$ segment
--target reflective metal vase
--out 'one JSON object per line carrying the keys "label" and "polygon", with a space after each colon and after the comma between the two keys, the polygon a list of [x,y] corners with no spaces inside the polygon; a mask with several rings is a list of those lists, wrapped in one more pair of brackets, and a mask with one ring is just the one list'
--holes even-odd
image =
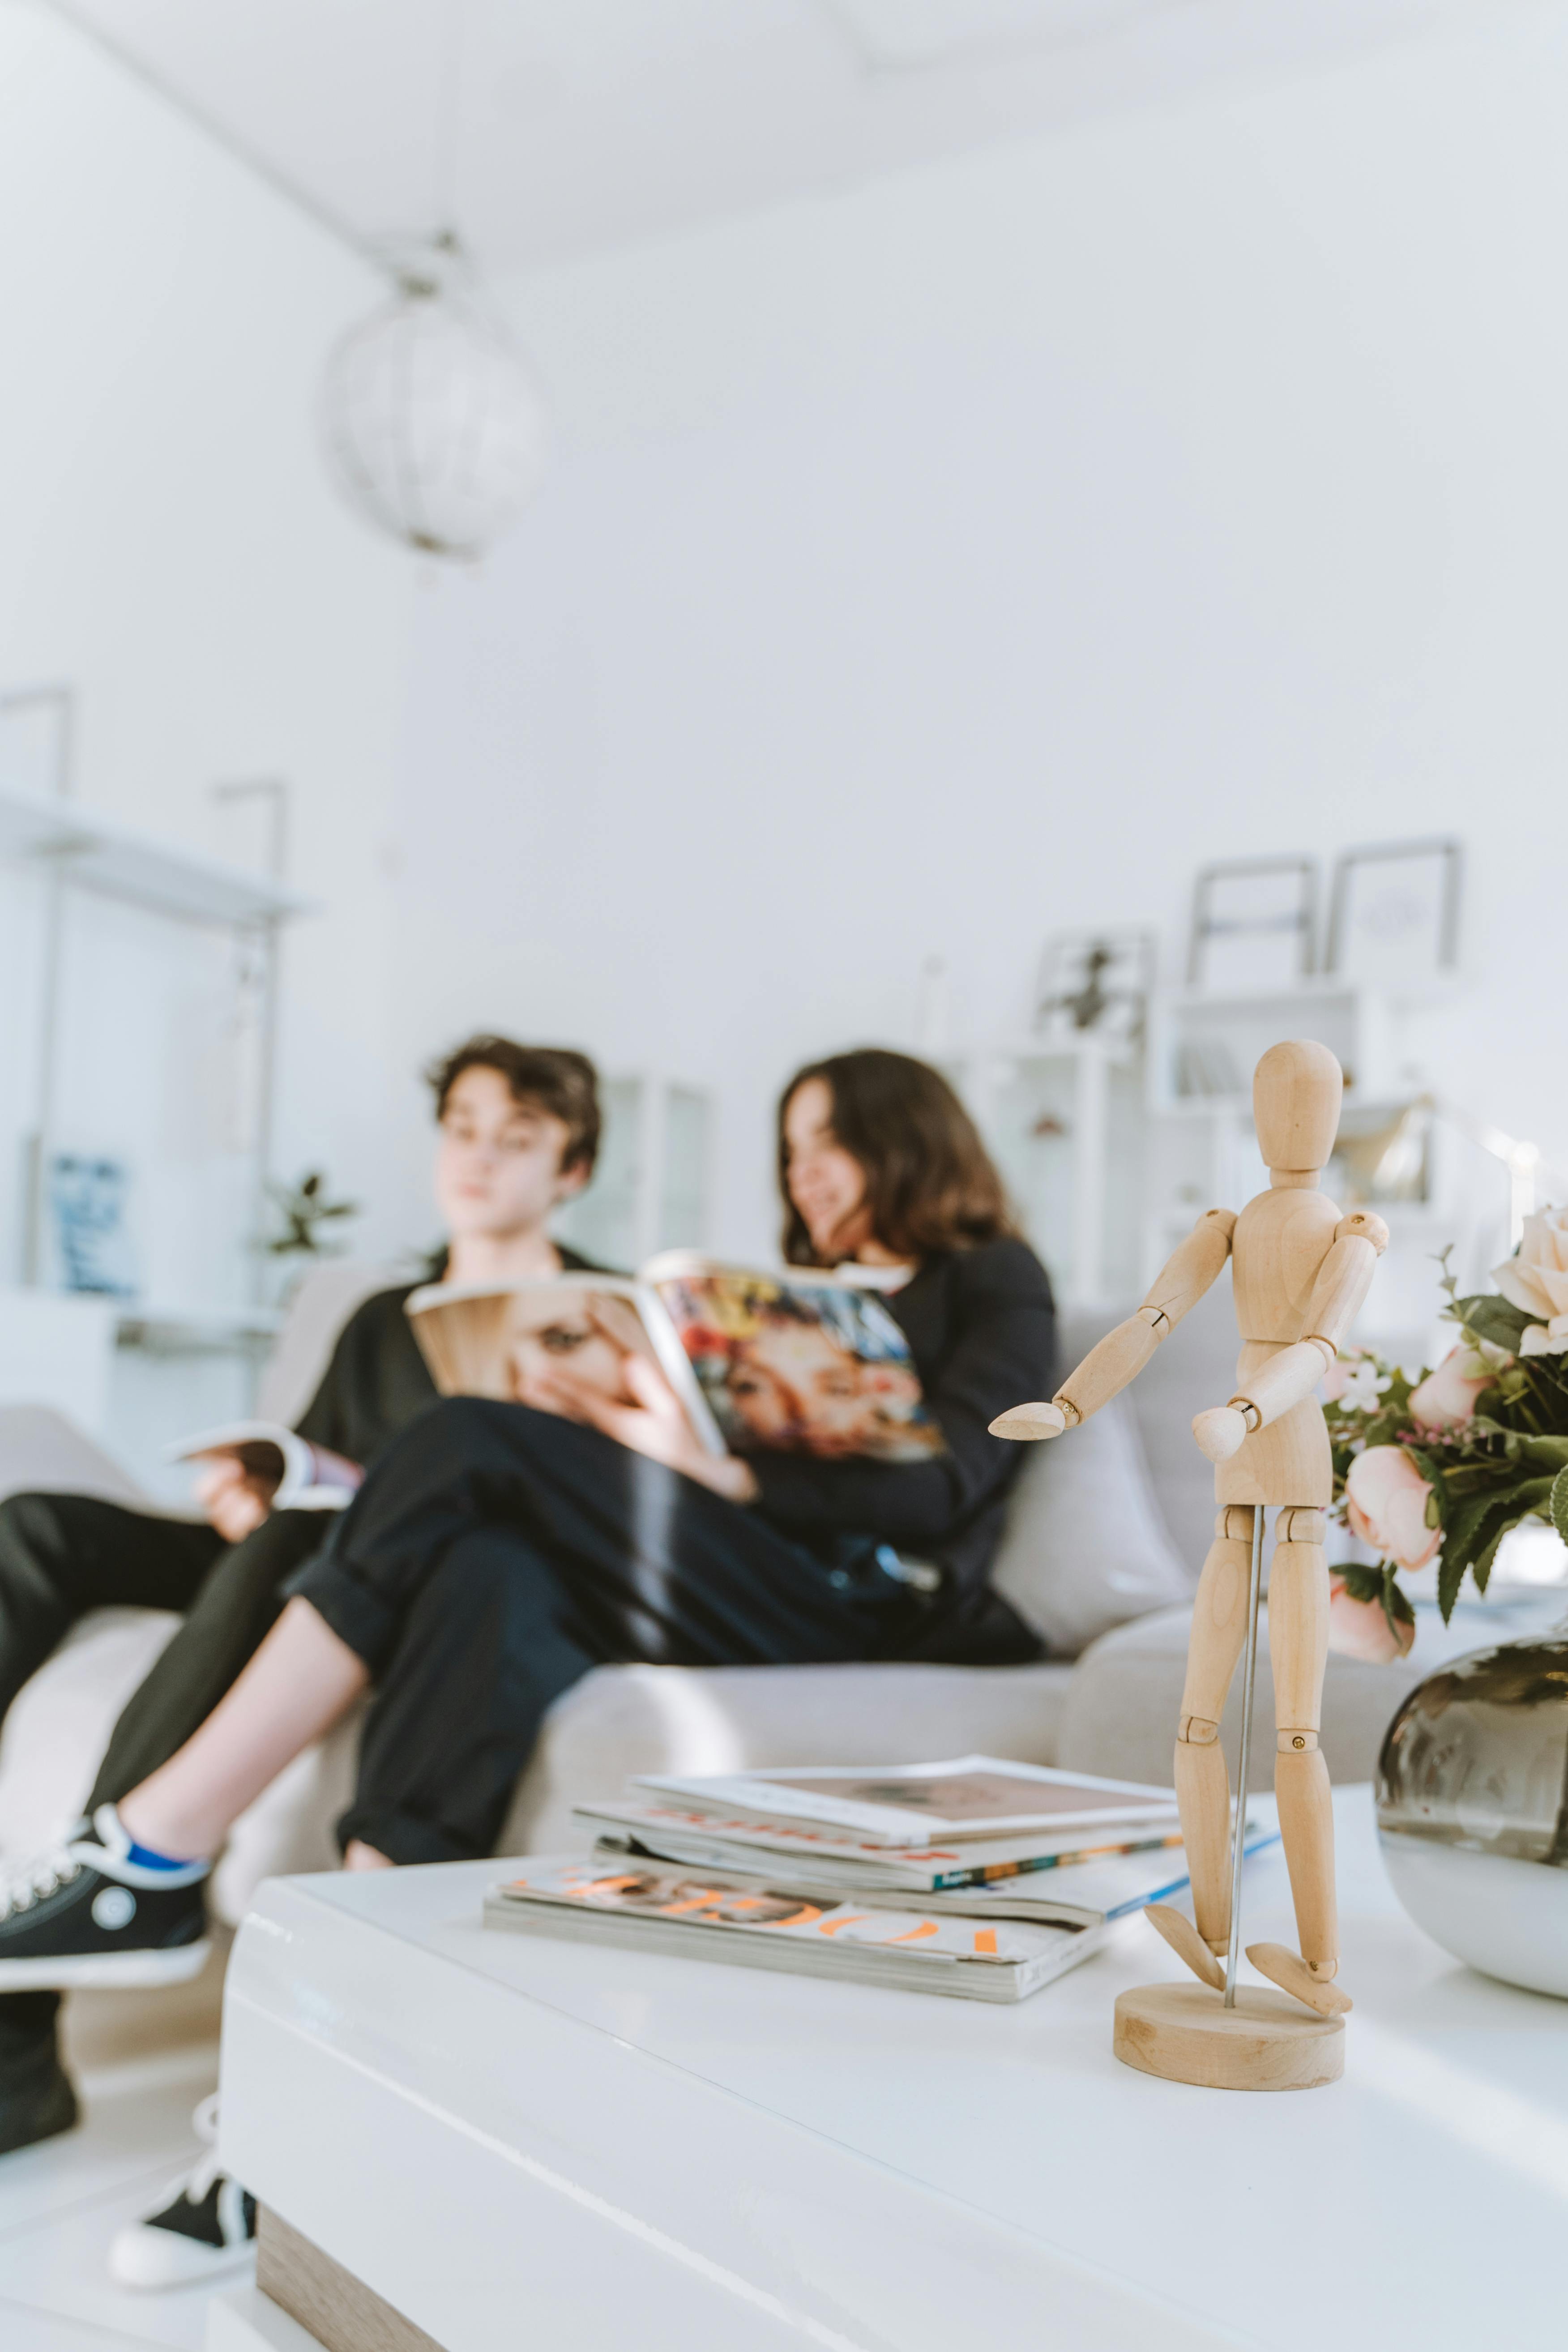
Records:
{"label": "reflective metal vase", "polygon": [[1441,1668],[1409,1694],[1390,1726],[1379,1759],[1377,1810],[1383,1853],[1395,1893],[1415,1921],[1452,1955],[1485,1973],[1531,1990],[1568,1998],[1568,1626],[1567,1622],[1548,1633],[1479,1651]]}

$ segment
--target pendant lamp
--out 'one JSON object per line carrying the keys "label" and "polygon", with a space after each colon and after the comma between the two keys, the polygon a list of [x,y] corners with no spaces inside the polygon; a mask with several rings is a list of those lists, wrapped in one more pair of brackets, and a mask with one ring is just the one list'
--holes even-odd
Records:
{"label": "pendant lamp", "polygon": [[322,433],[331,467],[347,499],[361,515],[404,543],[429,555],[470,561],[483,554],[508,529],[542,479],[548,451],[548,423],[542,401],[524,363],[488,307],[455,236],[446,232],[418,260],[399,268],[394,297],[345,335],[328,360],[321,401]]}

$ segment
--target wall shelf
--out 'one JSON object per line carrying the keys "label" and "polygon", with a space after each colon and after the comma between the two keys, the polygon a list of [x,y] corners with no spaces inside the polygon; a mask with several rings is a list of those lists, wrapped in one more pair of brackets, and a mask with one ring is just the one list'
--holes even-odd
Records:
{"label": "wall shelf", "polygon": [[224,926],[271,923],[315,911],[313,904],[271,879],[166,843],[94,812],[73,800],[36,797],[11,790],[0,790],[0,856],[55,866],[72,885],[182,920]]}

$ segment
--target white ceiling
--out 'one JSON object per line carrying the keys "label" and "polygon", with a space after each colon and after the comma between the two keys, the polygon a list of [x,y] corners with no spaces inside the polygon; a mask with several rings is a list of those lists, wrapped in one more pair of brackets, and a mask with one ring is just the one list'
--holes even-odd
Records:
{"label": "white ceiling", "polygon": [[1377,42],[1463,19],[1475,24],[1524,0],[53,0],[53,4],[359,243],[381,247],[454,219],[484,268],[500,276],[1116,109],[1145,104],[1228,78],[1277,78],[1329,64]]}

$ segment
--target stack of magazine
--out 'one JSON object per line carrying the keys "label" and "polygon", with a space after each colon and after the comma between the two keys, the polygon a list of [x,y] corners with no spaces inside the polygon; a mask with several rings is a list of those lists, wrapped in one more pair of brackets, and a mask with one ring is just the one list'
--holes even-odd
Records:
{"label": "stack of magazine", "polygon": [[622,1798],[576,1808],[575,1820],[595,1842],[588,1858],[529,1860],[486,1898],[488,1925],[1003,2003],[1024,1999],[1099,1948],[1118,1920],[1187,1885],[1173,1791],[974,1755],[928,1765],[756,1771],[720,1777],[637,1776]]}

